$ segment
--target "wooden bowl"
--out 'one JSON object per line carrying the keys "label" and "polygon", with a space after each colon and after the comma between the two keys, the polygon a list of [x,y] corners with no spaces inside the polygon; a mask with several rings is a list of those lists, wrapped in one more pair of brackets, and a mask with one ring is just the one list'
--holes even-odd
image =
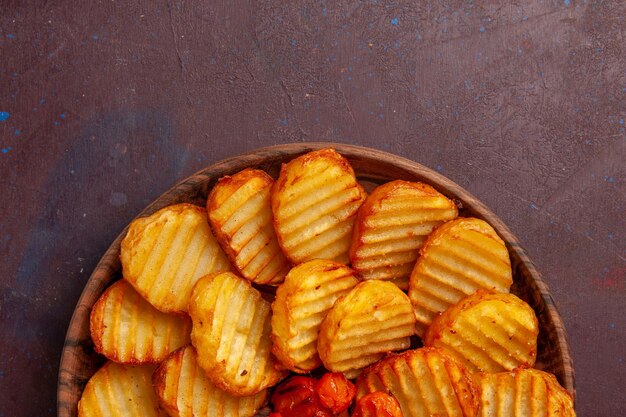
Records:
{"label": "wooden bowl", "polygon": [[[419,164],[395,155],[372,149],[350,145],[330,143],[301,143],[268,147],[218,162],[182,181],[166,192],[141,212],[139,216],[149,215],[167,205],[186,202],[204,206],[209,191],[220,177],[235,173],[247,167],[256,167],[264,170],[276,178],[281,164],[309,151],[326,147],[333,147],[350,161],[359,179],[368,191],[376,185],[395,179],[426,182],[432,185],[439,191],[459,204],[461,216],[472,216],[484,219],[491,224],[506,243],[511,257],[514,282],[512,291],[531,305],[537,314],[540,329],[538,341],[537,367],[555,374],[559,381],[571,394],[575,396],[574,373],[565,328],[546,285],[516,238],[498,217],[482,203],[458,185],[439,174]],[[104,358],[95,353],[89,331],[89,316],[92,307],[104,290],[113,282],[121,277],[120,252],[120,243],[126,232],[126,227],[105,253],[93,272],[84,289],[73,314],[66,337],[60,365],[57,399],[59,417],[77,416],[77,405],[86,382],[104,362]]]}

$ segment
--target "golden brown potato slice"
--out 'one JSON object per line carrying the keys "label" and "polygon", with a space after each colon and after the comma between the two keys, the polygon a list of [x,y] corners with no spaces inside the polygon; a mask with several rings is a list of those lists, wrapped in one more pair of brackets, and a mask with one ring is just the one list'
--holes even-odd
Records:
{"label": "golden brown potato slice", "polygon": [[476,416],[479,408],[479,391],[469,372],[458,362],[446,354],[443,349],[435,348],[423,348],[404,352],[400,354],[391,354],[379,362],[364,370],[357,381],[357,400],[369,393],[376,392],[386,392],[391,394],[398,400],[404,417],[427,417],[431,416],[448,417],[471,417]]}
{"label": "golden brown potato slice", "polygon": [[215,386],[207,377],[197,363],[197,354],[194,346],[188,345],[171,354],[157,369],[153,375],[153,382],[159,402],[171,417],[252,417],[267,402],[268,394],[265,389],[253,396],[238,397],[228,393]]}
{"label": "golden brown potato slice", "polygon": [[124,365],[109,361],[92,376],[85,387],[78,405],[78,417],[167,417],[166,413],[160,409],[156,395],[152,385],[151,377],[156,365]]}
{"label": "golden brown potato slice", "polygon": [[482,373],[476,374],[475,378],[482,392],[481,397],[481,408],[480,417],[576,417],[571,396],[557,381],[554,375],[535,369],[517,369],[511,372],[493,373]]}
{"label": "golden brown potato slice", "polygon": [[186,316],[160,312],[140,296],[126,280],[120,280],[107,289],[98,300],[93,307],[90,318],[90,328],[96,351],[116,362],[137,364],[144,363],[159,363],[173,351],[190,342],[191,322]]}
{"label": "golden brown potato slice", "polygon": [[417,335],[422,336],[434,318],[464,297],[473,293],[479,288],[490,289],[501,292],[508,292],[512,282],[512,274],[508,252],[504,243],[489,224],[481,220],[473,218],[459,218],[448,222],[437,228],[428,238],[420,250],[420,254],[410,278],[409,295],[415,309],[417,320]]}
{"label": "golden brown potato slice", "polygon": [[294,267],[288,274],[283,284],[278,287],[275,300],[272,305],[272,334],[273,346],[272,351],[285,367],[295,372],[300,373],[311,371],[322,364],[317,351],[317,342],[319,330],[322,321],[337,299],[346,294],[359,282],[350,268],[342,264],[328,260],[312,260]]}
{"label": "golden brown potato slice", "polygon": [[227,258],[212,235],[204,209],[190,204],[178,204],[163,208],[150,216],[133,220],[127,234],[121,244],[121,259],[124,276],[146,300],[162,312],[186,312],[192,287],[200,277],[209,273],[231,270]]}
{"label": "golden brown potato slice", "polygon": [[287,372],[277,369],[278,362],[271,353],[270,303],[264,300],[259,292],[251,286],[250,282],[231,273],[227,272],[204,277],[198,281],[193,290],[189,307],[189,313],[193,321],[191,339],[198,353],[198,362],[215,385],[235,395],[253,395],[275,384],[286,376]]}
{"label": "golden brown potato slice", "polygon": [[356,212],[366,196],[364,191],[357,181],[353,170],[348,161],[332,149],[323,149],[305,154],[283,165],[278,179],[274,186],[271,198],[274,217],[274,226],[283,252],[292,263],[297,264],[313,259],[329,259],[345,264],[349,263],[348,254]]}
{"label": "golden brown potato slice", "polygon": [[275,285],[283,281],[291,266],[280,249],[273,226],[270,193],[274,180],[262,170],[246,169],[234,175],[221,178],[213,188],[208,198],[207,209],[211,226],[219,243],[242,276],[256,283]]}
{"label": "golden brown potato slice", "polygon": [[358,210],[350,250],[351,265],[364,280],[377,279],[390,280],[403,289],[408,289],[408,281],[418,255],[418,250],[434,228],[446,221],[456,218],[458,213],[456,205],[429,185],[422,183],[396,180],[377,187],[367,198]]}
{"label": "golden brown potato slice", "polygon": [[321,324],[318,340],[318,352],[325,367],[333,372],[342,372],[349,378],[356,378],[363,368],[379,360],[388,352],[405,349],[410,346],[410,336],[414,334],[415,318],[409,299],[395,284],[384,281],[374,280],[360,283],[345,296],[338,299]]}
{"label": "golden brown potato slice", "polygon": [[425,334],[424,345],[445,348],[471,371],[497,372],[511,370],[520,366],[532,367],[535,363],[537,350],[538,322],[534,312],[530,306],[513,294],[492,292],[487,290],[478,290],[475,294],[468,296],[436,318]]}

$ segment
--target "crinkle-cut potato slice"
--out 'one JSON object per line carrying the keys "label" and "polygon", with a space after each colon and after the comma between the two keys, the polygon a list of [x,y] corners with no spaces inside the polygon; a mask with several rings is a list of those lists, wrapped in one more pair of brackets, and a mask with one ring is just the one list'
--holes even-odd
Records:
{"label": "crinkle-cut potato slice", "polygon": [[194,346],[188,345],[172,353],[157,369],[153,375],[153,383],[160,404],[168,413],[172,417],[252,417],[267,402],[268,396],[267,390],[263,390],[252,396],[245,396],[241,397],[230,394],[214,385],[199,366],[197,362],[197,354]]}
{"label": "crinkle-cut potato slice", "polygon": [[232,394],[242,396],[253,395],[275,384],[287,375],[286,371],[278,370],[278,362],[271,352],[270,323],[271,308],[269,302],[263,299],[259,291],[253,288],[250,282],[232,273],[226,272],[207,276],[200,279],[194,287],[190,301],[189,312],[192,319],[192,327],[191,340],[198,353],[198,362],[214,384]]}
{"label": "crinkle-cut potato slice", "polygon": [[203,208],[189,204],[177,204],[166,207],[147,217],[137,219],[132,222],[126,235],[121,244],[121,259],[124,276],[146,300],[162,312],[186,312],[192,287],[200,277],[210,273],[230,270],[230,263],[212,234],[208,222],[206,212]]}
{"label": "crinkle-cut potato slice", "polygon": [[475,379],[481,389],[481,411],[478,417],[576,417],[572,399],[568,392],[559,384],[554,375],[535,369],[517,369],[510,372],[492,373],[480,373],[475,375]]}
{"label": "crinkle-cut potato slice", "polygon": [[274,229],[270,198],[271,190],[274,180],[262,170],[246,169],[236,174],[221,178],[213,188],[207,200],[207,208],[210,224],[218,241],[241,276],[257,283],[276,285],[283,281],[290,268],[289,263],[280,249]]}
{"label": "crinkle-cut potato slice", "polygon": [[360,283],[345,296],[338,299],[321,324],[318,340],[318,353],[325,367],[333,372],[343,372],[347,378],[355,378],[367,366],[379,360],[389,352],[407,349],[410,345],[410,336],[415,333],[415,318],[409,298],[395,284],[385,281],[373,280]]}
{"label": "crinkle-cut potato slice", "polygon": [[535,363],[537,350],[538,322],[536,315],[529,305],[514,295],[507,293],[497,293],[487,290],[478,290],[476,293],[463,299],[435,319],[427,331],[423,340],[425,346],[433,346],[446,348],[450,354],[459,360],[471,371],[498,372],[511,370],[520,366],[532,367]]}
{"label": "crinkle-cut potato slice", "polygon": [[458,210],[454,202],[438,192],[431,186],[423,183],[397,180],[378,186],[366,199],[359,209],[356,218],[350,251],[351,266],[366,280],[373,279],[390,280],[404,290],[408,289],[408,281],[418,256],[418,250],[435,227],[458,216]]}
{"label": "crinkle-cut potato slice", "polygon": [[140,296],[128,282],[122,279],[107,289],[98,300],[93,307],[90,318],[90,327],[91,335],[95,345],[95,350],[115,362],[136,364],[145,363],[159,363],[173,351],[190,342],[191,322],[188,317],[181,315],[164,313],[158,310]]}
{"label": "crinkle-cut potato slice", "polygon": [[272,336],[273,344],[272,351],[285,367],[297,373],[304,373],[312,370],[322,365],[317,350],[318,333],[323,319],[339,297],[346,295],[359,281],[353,270],[342,264],[328,260],[311,260],[295,267],[288,273],[284,283],[277,288],[275,300],[272,305]]}
{"label": "crinkle-cut potato slice", "polygon": [[421,348],[404,352],[400,354],[391,354],[379,362],[364,370],[357,380],[357,400],[370,392],[386,392],[391,394],[398,400],[404,417],[427,417],[432,416],[447,417],[476,417],[479,407],[479,391],[471,375],[462,364],[458,362],[446,353],[443,349],[435,348]]}
{"label": "crinkle-cut potato slice", "polygon": [[429,236],[420,250],[420,255],[411,274],[409,286],[409,296],[414,306],[417,319],[417,334],[422,337],[426,329],[437,315],[466,296],[472,294],[478,289],[489,289],[508,294],[512,281],[512,274],[509,255],[504,243],[491,226],[483,220],[472,218],[459,218],[442,224]]}
{"label": "crinkle-cut potato slice", "polygon": [[109,361],[94,374],[86,385],[78,405],[78,417],[167,417],[166,413],[160,409],[155,391],[152,386],[152,373],[157,365],[124,365]]}
{"label": "crinkle-cut potato slice", "polygon": [[313,259],[329,259],[345,264],[349,262],[348,254],[356,213],[367,194],[357,182],[354,172],[348,161],[332,149],[323,149],[305,154],[283,165],[278,179],[274,185],[271,198],[274,217],[274,226],[283,252],[292,263],[297,264]]}

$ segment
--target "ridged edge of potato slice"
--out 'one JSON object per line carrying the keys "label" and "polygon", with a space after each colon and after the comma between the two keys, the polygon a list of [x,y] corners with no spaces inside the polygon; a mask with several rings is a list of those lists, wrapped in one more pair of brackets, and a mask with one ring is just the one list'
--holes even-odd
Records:
{"label": "ridged edge of potato slice", "polygon": [[472,372],[482,371],[493,372],[507,371],[522,366],[532,367],[535,363],[537,351],[538,319],[530,306],[513,294],[502,293],[481,289],[457,303],[436,318],[426,332],[423,340],[425,346],[434,346],[446,348],[451,355],[461,362]]}
{"label": "ridged edge of potato slice", "polygon": [[485,221],[469,217],[449,221],[436,228],[428,237],[420,250],[420,255],[415,264],[409,282],[409,294],[416,313],[418,335],[422,336],[434,318],[439,314],[463,298],[474,293],[477,289],[487,289],[507,293],[512,283],[512,273],[509,254],[505,244],[492,227]]}
{"label": "ridged edge of potato slice", "polygon": [[279,286],[276,292],[276,297],[272,305],[272,351],[279,361],[288,369],[297,373],[304,373],[319,367],[322,363],[317,352],[317,338],[322,321],[337,299],[349,292],[359,281],[352,269],[342,264],[328,260],[311,260],[292,268],[286,277],[284,283]]}
{"label": "ridged edge of potato slice", "polygon": [[260,284],[278,285],[284,278],[291,266],[280,249],[274,227],[270,196],[274,180],[265,171],[248,168],[233,175],[220,178],[211,191],[206,204],[210,225],[219,243],[229,258],[232,264],[243,277]]}
{"label": "ridged edge of potato slice", "polygon": [[191,344],[178,349],[167,357],[153,373],[152,381],[160,404],[172,417],[252,417],[268,401],[268,391],[264,390],[253,396],[239,397],[226,392],[214,385],[197,362],[197,354],[195,349]]}
{"label": "ridged edge of potato slice", "polygon": [[192,321],[191,341],[198,353],[198,363],[216,386],[234,395],[242,396],[253,395],[268,387],[273,386],[286,376],[287,372],[280,369],[278,362],[271,352],[271,326],[270,321],[271,307],[269,302],[263,299],[261,293],[253,287],[249,281],[230,272],[206,275],[198,281],[194,287],[190,301],[189,310]]}
{"label": "ridged edge of potato slice", "polygon": [[[123,279],[109,287],[100,297],[93,306],[90,316],[90,333],[97,352],[116,362],[129,364],[158,363],[173,351],[190,342],[191,320],[185,315],[170,314],[159,311],[144,299],[136,291],[130,283]],[[126,324],[122,323],[124,317],[131,321]]]}
{"label": "ridged edge of potato slice", "polygon": [[456,218],[458,214],[458,208],[453,202],[428,184],[401,180],[395,180],[379,186],[373,190],[360,207],[357,213],[349,254],[351,265],[364,279],[380,279],[392,281],[402,289],[407,289],[409,278],[419,254],[419,249],[433,229],[446,221]]}
{"label": "ridged edge of potato slice", "polygon": [[[291,263],[296,264],[313,259],[329,259],[345,264],[349,263],[348,254],[356,212],[366,197],[366,193],[356,179],[355,173],[348,161],[333,149],[328,148],[307,153],[296,158],[281,166],[279,177],[273,186],[271,200],[274,217],[274,228],[284,254]],[[311,171],[312,165],[323,161],[327,164],[319,171]],[[336,178],[326,178],[327,171],[335,170]]]}
{"label": "ridged edge of potato slice", "polygon": [[356,398],[359,399],[368,393],[380,391],[392,394],[398,401],[402,409],[404,417],[413,417],[433,415],[442,416],[472,417],[476,416],[479,408],[479,388],[466,368],[443,349],[427,347],[408,351],[397,354],[392,353],[380,361],[365,369],[356,382],[357,388]]}
{"label": "ridged edge of potato slice", "polygon": [[167,417],[166,413],[160,409],[156,395],[151,382],[151,377],[156,365],[126,365],[108,361],[88,381],[78,403],[78,417]]}
{"label": "ridged edge of potato slice", "polygon": [[183,203],[167,206],[147,217],[136,219],[130,224],[128,231],[121,243],[120,256],[124,276],[142,296],[156,308],[166,313],[186,313],[191,289],[197,280],[202,276],[212,272],[227,271],[231,269],[229,262],[210,229],[205,209],[192,204]]}
{"label": "ridged edge of potato slice", "polygon": [[343,372],[347,378],[355,378],[367,366],[377,361],[390,352],[406,349],[410,346],[410,336],[414,334],[415,317],[408,297],[395,284],[384,281],[373,280],[359,283],[346,295],[338,299],[321,324],[318,340],[318,353],[325,367],[333,372]]}
{"label": "ridged edge of potato slice", "polygon": [[495,417],[504,415],[512,417],[576,417],[571,396],[559,383],[554,375],[540,370],[519,368],[509,372],[493,373],[477,373],[475,378],[481,389],[481,411],[478,417]]}

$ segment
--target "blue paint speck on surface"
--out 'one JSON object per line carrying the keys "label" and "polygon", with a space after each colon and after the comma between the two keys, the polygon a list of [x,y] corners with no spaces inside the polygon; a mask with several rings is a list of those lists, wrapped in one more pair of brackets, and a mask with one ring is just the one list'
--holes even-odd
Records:
{"label": "blue paint speck on surface", "polygon": [[524,21],[526,21],[530,18],[528,16],[524,16],[522,19]]}
{"label": "blue paint speck on surface", "polygon": [[294,46],[298,45],[297,44],[297,40],[293,39],[291,41],[291,45]]}
{"label": "blue paint speck on surface", "polygon": [[10,39],[14,39],[15,37],[15,35],[11,33],[9,33],[8,35],[7,33],[7,38]]}
{"label": "blue paint speck on surface", "polygon": [[96,41],[99,40],[99,36],[96,34],[94,34],[91,36],[92,40]]}
{"label": "blue paint speck on surface", "polygon": [[570,0],[564,0],[564,4],[567,6],[571,5],[570,4]]}
{"label": "blue paint speck on surface", "polygon": [[604,180],[607,182],[612,184],[616,182],[615,178],[608,176],[604,176]]}
{"label": "blue paint speck on surface", "polygon": [[382,113],[378,115],[379,119],[382,119],[380,120],[384,119],[384,115]]}
{"label": "blue paint speck on surface", "polygon": [[60,116],[61,119],[65,119],[66,117],[65,113],[62,113]]}
{"label": "blue paint speck on surface", "polygon": [[325,18],[327,15],[327,8],[324,6],[322,9],[322,14]]}
{"label": "blue paint speck on surface", "polygon": [[398,18],[392,18],[391,20],[391,24],[395,26],[398,26],[399,22]]}
{"label": "blue paint speck on surface", "polygon": [[5,154],[12,150],[12,147],[6,147],[8,148],[2,148],[1,151],[4,155]]}
{"label": "blue paint speck on surface", "polygon": [[620,120],[619,118],[619,123],[620,125],[624,125],[625,123],[624,119],[622,117]]}
{"label": "blue paint speck on surface", "polygon": [[609,328],[613,329],[617,328],[616,327],[615,323],[610,323],[609,326]]}
{"label": "blue paint speck on surface", "polygon": [[44,104],[46,102],[45,98],[41,98],[39,103],[42,104]]}
{"label": "blue paint speck on surface", "polygon": [[538,207],[535,203],[531,203],[530,206],[532,209],[538,209]]}
{"label": "blue paint speck on surface", "polygon": [[19,136],[21,134],[21,130],[19,129],[15,129],[14,132],[15,136]]}
{"label": "blue paint speck on surface", "polygon": [[56,126],[59,126],[60,124],[60,122],[56,121],[55,121],[52,123]]}
{"label": "blue paint speck on surface", "polygon": [[282,125],[287,126],[288,124],[288,119],[281,119],[283,120],[279,120],[279,121]]}
{"label": "blue paint speck on surface", "polygon": [[1,113],[0,111],[0,122],[5,121],[10,118],[10,114],[11,113],[2,111]]}
{"label": "blue paint speck on surface", "polygon": [[436,169],[437,169],[438,172],[442,172],[443,168],[442,169],[442,165],[437,165]]}
{"label": "blue paint speck on surface", "polygon": [[481,33],[485,33],[486,32],[486,28],[483,26],[482,25],[479,29],[479,30]]}

